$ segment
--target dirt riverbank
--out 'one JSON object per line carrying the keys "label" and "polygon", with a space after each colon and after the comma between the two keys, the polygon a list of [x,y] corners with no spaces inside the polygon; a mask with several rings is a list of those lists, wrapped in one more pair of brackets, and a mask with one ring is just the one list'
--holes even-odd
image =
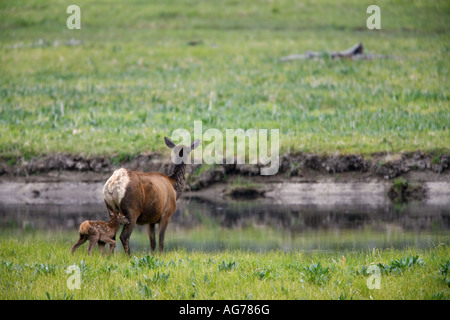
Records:
{"label": "dirt riverbank", "polygon": [[[261,201],[287,203],[335,203],[341,201],[389,201],[389,194],[395,194],[391,189],[395,187],[412,199],[401,197],[401,201],[414,200],[440,202],[450,201],[450,154],[426,154],[418,152],[392,155],[386,154],[375,154],[368,157],[357,155],[341,155],[325,156],[301,153],[280,156],[279,172],[273,176],[261,176],[259,165],[217,165],[211,166],[189,165],[187,169],[187,181],[185,196],[203,197],[217,201],[227,201],[231,198],[257,198]],[[87,157],[59,154],[26,160],[21,159],[12,164],[10,160],[0,161],[0,203],[94,203],[103,201],[101,193],[103,185],[115,169],[123,167],[144,172],[158,171],[165,173],[170,172],[171,164],[167,157],[154,153],[147,153],[122,162],[114,161],[107,157]]]}

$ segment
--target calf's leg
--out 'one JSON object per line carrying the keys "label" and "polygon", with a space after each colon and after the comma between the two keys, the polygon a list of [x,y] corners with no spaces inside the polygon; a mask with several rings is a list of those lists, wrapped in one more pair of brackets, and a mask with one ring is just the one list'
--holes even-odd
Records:
{"label": "calf's leg", "polygon": [[92,253],[93,248],[94,248],[97,243],[99,239],[99,236],[93,236],[89,238],[89,245],[87,251],[88,249],[88,254],[91,255]]}
{"label": "calf's leg", "polygon": [[101,239],[105,244],[109,244],[109,254],[113,254],[114,248],[115,250],[116,242],[113,238],[105,237]]}
{"label": "calf's leg", "polygon": [[98,242],[98,246],[102,255],[106,254],[105,253],[105,243],[102,243]]}
{"label": "calf's leg", "polygon": [[80,234],[79,236],[79,240],[73,245],[71,249],[71,253],[73,254],[76,249],[85,242],[87,241],[87,236],[83,235]]}

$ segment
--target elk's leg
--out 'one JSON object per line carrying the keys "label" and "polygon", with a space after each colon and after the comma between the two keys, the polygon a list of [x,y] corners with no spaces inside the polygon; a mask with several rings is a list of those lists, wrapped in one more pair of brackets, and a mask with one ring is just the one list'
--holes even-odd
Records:
{"label": "elk's leg", "polygon": [[85,235],[81,235],[80,233],[79,240],[72,246],[71,251],[72,255],[76,249],[81,245],[87,241],[87,237]]}
{"label": "elk's leg", "polygon": [[89,245],[87,251],[88,249],[88,254],[91,255],[92,253],[93,248],[94,248],[97,243],[99,239],[99,236],[94,236],[90,238],[89,239]]}
{"label": "elk's leg", "polygon": [[162,219],[160,220],[159,231],[159,253],[162,254],[164,247],[164,241],[165,231],[169,222],[169,219]]}
{"label": "elk's leg", "polygon": [[130,219],[129,217],[133,217],[133,215],[127,215],[127,219],[128,217],[130,221],[130,223],[125,225],[124,226],[121,233],[120,238],[121,241],[125,251],[128,257],[130,257],[129,239],[136,223],[136,219],[134,218]]}
{"label": "elk's leg", "polygon": [[150,241],[151,253],[155,253],[154,252],[156,248],[155,227],[155,224],[148,224],[147,227],[147,229]]}

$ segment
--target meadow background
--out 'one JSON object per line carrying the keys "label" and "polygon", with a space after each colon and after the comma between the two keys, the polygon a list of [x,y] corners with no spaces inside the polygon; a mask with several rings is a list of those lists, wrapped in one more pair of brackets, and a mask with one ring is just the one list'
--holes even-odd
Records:
{"label": "meadow background", "polygon": [[[166,150],[162,138],[177,128],[185,128],[193,133],[193,120],[202,120],[204,129],[249,128],[280,129],[281,152],[350,153],[369,155],[375,152],[431,151],[448,152],[450,143],[450,109],[448,91],[450,2],[446,1],[378,1],[381,11],[381,30],[368,30],[366,9],[374,1],[232,1],[76,1],[81,9],[81,30],[68,30],[66,26],[68,2],[64,1],[28,1],[1,1],[0,7],[0,156],[13,163],[17,159],[62,152],[73,154],[130,157],[143,152]],[[324,52],[343,50],[361,41],[367,52],[392,55],[398,58],[355,61],[326,59],[280,62],[281,57],[310,50]]]}

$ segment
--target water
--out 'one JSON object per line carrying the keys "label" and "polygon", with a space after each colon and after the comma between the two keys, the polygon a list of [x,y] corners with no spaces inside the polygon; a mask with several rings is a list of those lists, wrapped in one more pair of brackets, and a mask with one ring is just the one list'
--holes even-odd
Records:
{"label": "water", "polygon": [[[416,203],[376,206],[370,206],[358,204],[336,206],[332,208],[313,205],[289,205],[269,204],[256,201],[240,201],[225,203],[216,203],[193,198],[180,200],[177,211],[173,216],[166,233],[165,250],[177,249],[196,250],[216,250],[237,249],[259,251],[276,249],[285,250],[350,250],[380,248],[401,248],[412,246],[419,248],[432,247],[443,243],[448,245],[450,238],[450,210],[449,206],[427,205]],[[86,219],[107,220],[107,214],[103,205],[38,205],[0,204],[0,229],[3,234],[13,235],[41,232],[71,235],[76,241],[76,232],[80,223]],[[131,237],[132,248],[144,250],[150,248],[145,226],[137,226]]]}

